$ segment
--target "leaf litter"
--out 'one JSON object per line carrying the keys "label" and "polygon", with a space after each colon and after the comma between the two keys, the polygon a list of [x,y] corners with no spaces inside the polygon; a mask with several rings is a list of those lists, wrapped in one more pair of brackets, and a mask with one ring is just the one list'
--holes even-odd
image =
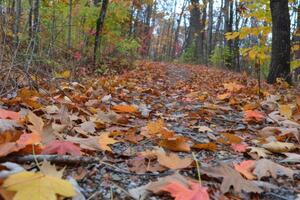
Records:
{"label": "leaf litter", "polygon": [[[270,195],[272,199],[295,199],[299,190],[299,139],[300,107],[296,88],[286,88],[279,84],[272,86],[263,84],[262,98],[257,95],[258,87],[256,81],[244,75],[199,66],[149,62],[141,62],[135,70],[119,75],[104,77],[89,77],[78,83],[61,80],[59,89],[55,86],[47,86],[49,95],[26,88],[21,89],[15,99],[0,99],[0,159],[4,161],[12,159],[14,163],[0,165],[0,173],[4,174],[0,192],[2,196],[9,194],[12,199],[56,199],[66,197],[76,198],[76,194],[85,199],[111,199],[113,194],[114,199],[150,199],[154,200],[165,199],[187,200],[228,199],[250,199],[254,196],[260,199],[268,199]],[[36,159],[44,157],[50,160],[39,165]],[[21,162],[22,158],[32,155],[32,159]]]}

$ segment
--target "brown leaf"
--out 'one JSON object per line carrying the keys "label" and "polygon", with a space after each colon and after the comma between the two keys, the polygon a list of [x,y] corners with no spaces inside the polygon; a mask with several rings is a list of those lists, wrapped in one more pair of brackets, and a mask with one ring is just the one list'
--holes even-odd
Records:
{"label": "brown leaf", "polygon": [[201,168],[201,173],[210,176],[218,178],[223,178],[222,184],[221,185],[221,189],[222,193],[225,193],[229,191],[231,186],[233,186],[234,190],[237,192],[243,192],[241,191],[247,192],[251,192],[260,193],[263,191],[253,183],[252,182],[245,179],[236,171],[229,166],[225,164],[223,164],[217,167]]}
{"label": "brown leaf", "polygon": [[253,171],[253,175],[254,174],[258,177],[259,181],[262,177],[267,177],[271,176],[276,179],[278,174],[283,175],[285,175],[293,179],[294,171],[290,169],[275,163],[269,160],[265,159],[261,159],[261,160],[256,161],[255,167]]}
{"label": "brown leaf", "polygon": [[181,169],[186,168],[191,165],[192,161],[193,162],[192,158],[189,157],[181,158],[176,154],[174,153],[167,154],[164,150],[160,149],[161,150],[156,150],[156,154],[158,159],[158,161],[161,165],[166,167],[170,169]]}
{"label": "brown leaf", "polygon": [[190,152],[191,149],[187,139],[183,137],[177,137],[175,138],[171,138],[162,140],[159,144],[162,147],[172,151],[181,152]]}
{"label": "brown leaf", "polygon": [[196,144],[191,147],[194,149],[199,150],[203,150],[216,151],[217,145],[215,143],[209,142],[211,143],[200,144]]}
{"label": "brown leaf", "polygon": [[276,142],[269,142],[271,143],[263,144],[262,147],[272,152],[279,153],[292,151],[296,149],[296,146],[292,143]]}

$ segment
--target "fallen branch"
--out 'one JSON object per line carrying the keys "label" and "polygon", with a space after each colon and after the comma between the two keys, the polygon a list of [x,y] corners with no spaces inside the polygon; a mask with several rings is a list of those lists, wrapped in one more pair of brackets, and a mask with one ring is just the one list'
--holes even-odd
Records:
{"label": "fallen branch", "polygon": [[27,155],[25,156],[12,156],[1,158],[0,157],[0,162],[7,162],[7,161],[19,163],[34,162],[35,162],[36,159],[39,162],[41,162],[45,160],[55,163],[60,164],[80,164],[85,163],[83,164],[95,163],[99,163],[100,161],[100,159],[96,157],[77,156],[63,155]]}

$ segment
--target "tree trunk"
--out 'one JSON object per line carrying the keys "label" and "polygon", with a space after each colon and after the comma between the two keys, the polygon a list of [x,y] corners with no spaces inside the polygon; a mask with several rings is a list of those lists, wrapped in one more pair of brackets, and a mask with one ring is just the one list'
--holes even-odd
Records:
{"label": "tree trunk", "polygon": [[67,43],[68,49],[71,49],[71,44],[72,28],[72,14],[73,0],[69,0],[69,9],[68,24],[68,45]]}
{"label": "tree trunk", "polygon": [[212,52],[213,48],[212,38],[213,36],[213,8],[214,0],[209,0],[209,7],[208,16],[209,20],[208,25],[208,34],[207,53],[208,58],[209,58]]}
{"label": "tree trunk", "polygon": [[207,9],[207,0],[203,0],[203,7],[202,12],[201,27],[200,40],[200,44],[199,55],[198,55],[200,63],[208,64],[207,63],[207,61],[205,53],[206,53],[205,48],[206,50],[205,42],[206,40],[205,35],[206,27]]}
{"label": "tree trunk", "polygon": [[95,36],[94,53],[94,63],[96,64],[97,57],[98,53],[98,49],[100,49],[101,37],[100,35],[102,32],[104,25],[106,14],[109,2],[109,0],[103,0],[102,2],[102,6],[100,12],[99,18],[97,19],[96,30]]}
{"label": "tree trunk", "polygon": [[16,0],[15,5],[15,16],[14,33],[14,42],[15,48],[16,48],[19,42],[19,36],[21,15],[21,0]]}
{"label": "tree trunk", "polygon": [[34,4],[33,13],[34,17],[33,18],[33,27],[32,31],[33,29],[34,39],[34,46],[33,44],[34,53],[37,53],[38,52],[39,40],[39,26],[40,18],[39,14],[40,0],[35,0]]}
{"label": "tree trunk", "polygon": [[270,0],[270,4],[272,19],[272,46],[271,61],[270,70],[267,81],[271,84],[275,83],[277,78],[284,78],[287,82],[291,83],[290,70],[290,51],[291,47],[290,40],[290,20],[288,4],[288,0]]}
{"label": "tree trunk", "polygon": [[295,33],[293,37],[293,45],[295,45],[299,46],[299,49],[295,51],[294,52],[294,59],[300,59],[300,4],[297,9],[297,22],[296,26],[297,25]]}
{"label": "tree trunk", "polygon": [[230,0],[225,0],[224,13],[224,42],[225,46],[229,52],[229,54],[225,59],[225,66],[228,68],[232,68],[233,64],[232,57],[232,40],[228,40],[228,42],[225,37],[226,33],[231,32],[232,32],[233,20],[233,2]]}
{"label": "tree trunk", "polygon": [[29,6],[28,21],[28,31],[29,39],[31,40],[33,36],[33,0],[29,0],[28,3],[29,1]]}

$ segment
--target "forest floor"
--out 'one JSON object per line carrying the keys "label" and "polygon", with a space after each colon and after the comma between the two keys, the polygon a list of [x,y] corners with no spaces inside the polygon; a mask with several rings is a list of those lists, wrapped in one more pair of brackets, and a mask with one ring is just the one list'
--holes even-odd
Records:
{"label": "forest floor", "polygon": [[[10,118],[18,121],[22,118],[22,125],[16,129],[23,131],[16,140],[10,137],[0,143],[0,155],[3,159],[18,163],[28,171],[37,169],[35,161],[45,158],[57,166],[66,167],[64,175],[72,180],[78,193],[77,199],[148,199],[155,200],[164,199],[189,200],[224,199],[297,199],[300,189],[300,164],[299,143],[300,101],[298,88],[288,86],[283,81],[273,86],[263,83],[260,94],[257,81],[244,74],[200,66],[142,61],[136,69],[116,76],[98,77],[86,77],[82,83],[63,81],[56,86],[47,86],[38,93],[26,88],[20,90],[14,99],[1,99],[0,119]],[[19,117],[4,117],[3,109],[18,111]],[[23,148],[3,149],[6,143],[26,144]],[[38,132],[42,146],[32,142],[38,140],[34,135]],[[4,130],[5,126],[0,123],[0,130]],[[17,134],[10,131],[4,134]],[[27,150],[30,143],[31,150]],[[32,155],[33,144],[35,148]]]}

